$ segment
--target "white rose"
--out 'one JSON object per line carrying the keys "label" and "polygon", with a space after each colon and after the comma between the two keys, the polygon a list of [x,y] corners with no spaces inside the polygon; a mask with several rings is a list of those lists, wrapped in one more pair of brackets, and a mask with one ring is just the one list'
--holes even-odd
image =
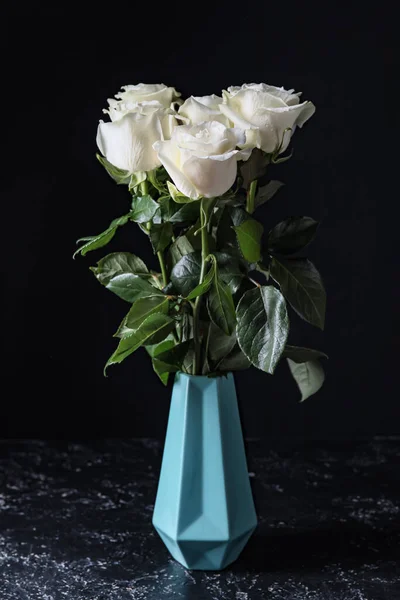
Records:
{"label": "white rose", "polygon": [[176,100],[181,94],[171,87],[168,87],[163,84],[142,84],[122,86],[122,91],[116,94],[114,98],[108,99],[109,108],[102,111],[108,113],[112,121],[117,120],[127,113],[132,111],[136,112],[135,107],[140,103],[158,103],[161,107],[168,108],[171,106],[172,102]]}
{"label": "white rose", "polygon": [[155,100],[124,104],[120,104],[116,109],[110,107],[109,114],[112,121],[106,123],[100,121],[97,133],[97,144],[101,152],[109,162],[131,174],[138,171],[150,171],[161,165],[153,146],[156,141],[170,138],[173,128],[176,124],[175,111],[166,108],[159,102]]}
{"label": "white rose", "polygon": [[296,126],[301,127],[315,113],[315,106],[310,102],[300,103],[299,97],[302,93],[292,93],[295,91],[262,84],[245,84],[240,87],[231,87],[223,93],[223,103],[219,107],[221,112],[236,126],[246,130],[246,147],[257,147],[268,153],[276,151],[280,153],[285,151],[294,132]]}
{"label": "white rose", "polygon": [[220,112],[219,107],[223,100],[222,97],[214,95],[199,97],[190,96],[179,108],[179,114],[189,120],[193,124],[197,124],[206,121],[219,121],[229,128],[229,120]]}
{"label": "white rose", "polygon": [[242,130],[235,128],[227,128],[222,124],[216,121],[207,121],[195,126],[185,125],[175,127],[172,134],[171,140],[155,142],[154,146],[161,162],[171,177],[177,189],[184,195],[193,199],[197,199],[201,197],[216,197],[225,193],[234,183],[237,173],[237,160],[245,160],[249,157],[251,150],[238,151],[236,146],[245,144],[245,134]]}

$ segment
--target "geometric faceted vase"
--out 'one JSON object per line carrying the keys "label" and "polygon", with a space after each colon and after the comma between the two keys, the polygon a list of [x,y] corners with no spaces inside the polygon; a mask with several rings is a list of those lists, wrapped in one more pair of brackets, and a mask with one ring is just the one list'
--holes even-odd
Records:
{"label": "geometric faceted vase", "polygon": [[153,524],[172,556],[188,569],[217,570],[225,567],[237,558],[257,525],[256,515],[249,480],[233,374],[213,378],[178,373],[175,378],[161,470],[153,517]]}

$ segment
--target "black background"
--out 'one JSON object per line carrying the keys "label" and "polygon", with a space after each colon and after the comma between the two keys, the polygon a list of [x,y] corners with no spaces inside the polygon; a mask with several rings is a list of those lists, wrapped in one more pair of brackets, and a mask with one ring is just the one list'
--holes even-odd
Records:
{"label": "black background", "polygon": [[[379,368],[383,352],[377,333],[387,307],[377,309],[376,198],[371,190],[370,177],[374,162],[371,130],[382,125],[370,105],[383,104],[380,84],[371,78],[383,56],[388,67],[394,68],[392,50],[381,19],[348,6],[346,11],[285,6],[276,15],[270,3],[191,4],[192,16],[187,5],[110,5],[103,13],[98,6],[88,15],[71,7],[30,7],[7,13],[2,23],[2,102],[3,174],[1,178],[3,217],[3,337],[4,349],[0,433],[2,437],[162,436],[165,430],[171,387],[165,389],[154,374],[145,351],[139,351],[104,379],[101,371],[116,342],[112,336],[128,305],[102,288],[88,270],[106,251],[128,250],[141,255],[150,266],[157,267],[146,238],[134,224],[121,229],[108,248],[72,261],[76,238],[102,231],[114,217],[125,214],[129,199],[127,188],[115,185],[96,161],[95,133],[107,99],[127,83],[162,82],[177,87],[185,96],[216,93],[230,85],[259,81],[303,91],[303,98],[312,100],[318,109],[314,117],[294,137],[294,157],[271,172],[271,176],[285,181],[285,189],[257,215],[267,228],[291,214],[306,214],[322,221],[318,236],[308,253],[323,275],[328,295],[327,326],[323,334],[291,315],[291,341],[328,352],[327,379],[322,391],[302,405],[285,363],[272,378],[253,368],[236,376],[246,436],[296,436],[326,439],[399,432],[399,405],[390,374],[384,377]],[[394,320],[383,343],[394,346]]]}

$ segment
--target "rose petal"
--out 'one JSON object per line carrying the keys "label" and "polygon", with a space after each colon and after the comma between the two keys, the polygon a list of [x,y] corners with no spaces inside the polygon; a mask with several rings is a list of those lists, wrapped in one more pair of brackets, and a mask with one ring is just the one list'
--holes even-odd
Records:
{"label": "rose petal", "polygon": [[171,141],[159,141],[154,144],[154,149],[157,153],[159,159],[173,181],[177,189],[184,195],[195,200],[201,196],[194,186],[185,175],[180,168],[181,160],[181,154],[177,145]]}
{"label": "rose petal", "polygon": [[96,141],[101,153],[115,166],[131,173],[138,171],[150,171],[161,164],[152,146],[154,142],[163,138],[163,134],[160,121],[156,114],[146,116],[135,113],[128,113],[122,119],[108,123],[100,122],[98,128]]}
{"label": "rose petal", "polygon": [[234,183],[237,175],[237,169],[236,150],[223,156],[214,156],[207,158],[192,157],[184,163],[182,168],[184,173],[202,196],[207,197],[215,197],[223,195]]}

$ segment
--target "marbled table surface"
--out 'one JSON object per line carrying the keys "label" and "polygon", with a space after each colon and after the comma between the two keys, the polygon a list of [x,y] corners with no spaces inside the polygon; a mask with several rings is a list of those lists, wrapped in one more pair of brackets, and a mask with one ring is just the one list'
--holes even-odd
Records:
{"label": "marbled table surface", "polygon": [[172,559],[150,524],[161,458],[162,443],[150,439],[83,442],[6,441],[0,442],[0,600],[161,600],[165,599],[234,600],[400,600],[400,438],[376,438],[370,441],[317,443],[308,444],[303,441],[280,442],[252,440],[247,443],[249,467],[259,520],[259,527],[239,560],[222,572],[187,571]]}

